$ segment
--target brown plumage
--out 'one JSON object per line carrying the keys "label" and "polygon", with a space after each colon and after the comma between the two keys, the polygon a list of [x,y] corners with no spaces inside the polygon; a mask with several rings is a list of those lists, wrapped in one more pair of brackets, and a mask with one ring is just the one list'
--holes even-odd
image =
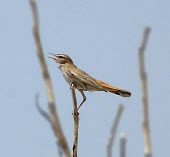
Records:
{"label": "brown plumage", "polygon": [[123,90],[123,89],[112,86],[106,83],[99,80],[96,80],[97,83],[101,85],[99,86],[103,87],[101,88],[107,91],[121,96],[126,97],[130,97],[131,96],[131,92],[127,91],[128,90]]}
{"label": "brown plumage", "polygon": [[55,54],[49,53],[53,56],[48,57],[55,60],[65,79],[69,84],[69,85],[74,84],[76,89],[78,89],[82,95],[83,96],[83,100],[79,106],[78,109],[80,108],[82,104],[86,101],[86,97],[85,96],[84,91],[105,91],[109,92],[125,97],[129,97],[131,96],[131,92],[112,86],[106,83],[96,79],[92,77],[85,72],[77,68],[70,57],[68,55],[62,54]]}

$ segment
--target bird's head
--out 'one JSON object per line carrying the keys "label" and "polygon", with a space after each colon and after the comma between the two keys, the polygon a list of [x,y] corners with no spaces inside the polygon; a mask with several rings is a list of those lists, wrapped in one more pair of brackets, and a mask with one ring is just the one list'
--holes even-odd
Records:
{"label": "bird's head", "polygon": [[55,60],[59,66],[62,65],[66,64],[66,63],[70,64],[68,63],[73,64],[73,62],[71,58],[67,55],[63,54],[57,54],[49,53],[51,56],[48,57],[51,58]]}

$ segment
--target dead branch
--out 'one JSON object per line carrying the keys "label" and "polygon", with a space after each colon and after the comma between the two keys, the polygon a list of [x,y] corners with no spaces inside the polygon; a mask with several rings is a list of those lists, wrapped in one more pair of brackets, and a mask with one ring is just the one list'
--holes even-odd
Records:
{"label": "dead branch", "polygon": [[125,134],[122,132],[120,135],[120,157],[126,157],[126,144],[127,142]]}
{"label": "dead branch", "polygon": [[138,50],[139,64],[139,70],[141,82],[141,86],[142,100],[142,126],[143,130],[144,146],[144,151],[145,157],[152,157],[151,144],[150,133],[149,116],[148,100],[147,83],[147,75],[145,69],[144,53],[146,48],[149,36],[151,29],[150,27],[146,27],[144,30],[141,44]]}
{"label": "dead branch", "polygon": [[71,154],[66,140],[63,132],[61,126],[57,112],[55,106],[55,101],[52,86],[51,81],[44,58],[43,51],[41,44],[40,36],[39,31],[39,20],[37,7],[36,2],[35,0],[29,0],[32,13],[33,23],[33,29],[32,27],[33,35],[37,52],[37,54],[39,61],[43,77],[45,85],[48,101],[48,106],[50,119],[51,123],[50,123],[57,141],[61,147],[66,157],[71,157]]}
{"label": "dead branch", "polygon": [[119,107],[118,107],[116,115],[114,120],[113,123],[111,130],[110,135],[107,146],[107,157],[112,157],[112,150],[114,142],[114,140],[116,133],[117,129],[120,119],[122,112],[124,108],[124,106],[123,105],[119,105]]}
{"label": "dead branch", "polygon": [[74,125],[74,136],[72,149],[73,153],[73,157],[77,157],[78,143],[78,134],[79,120],[79,115],[77,107],[77,102],[75,93],[74,84],[72,84],[71,87],[72,96],[73,104],[73,111]]}

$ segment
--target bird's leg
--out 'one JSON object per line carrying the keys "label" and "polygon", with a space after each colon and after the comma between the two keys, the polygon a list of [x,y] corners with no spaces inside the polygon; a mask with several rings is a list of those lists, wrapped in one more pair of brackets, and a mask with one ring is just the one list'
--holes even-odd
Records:
{"label": "bird's leg", "polygon": [[76,82],[72,82],[71,84],[70,82],[70,91],[71,89],[73,84],[76,88]]}
{"label": "bird's leg", "polygon": [[87,89],[86,84],[82,83],[78,84],[81,86],[82,86],[83,90],[86,91],[87,91]]}
{"label": "bird's leg", "polygon": [[86,100],[86,97],[83,91],[83,90],[78,89],[81,94],[82,94],[83,98],[83,100],[78,107],[78,111],[82,105]]}

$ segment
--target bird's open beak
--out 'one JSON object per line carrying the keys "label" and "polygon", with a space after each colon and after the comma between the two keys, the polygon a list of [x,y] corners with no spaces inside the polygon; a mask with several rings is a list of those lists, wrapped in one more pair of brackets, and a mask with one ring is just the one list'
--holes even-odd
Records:
{"label": "bird's open beak", "polygon": [[50,53],[49,52],[50,56],[48,56],[48,57],[53,59],[57,61],[58,60],[58,56],[56,54]]}

